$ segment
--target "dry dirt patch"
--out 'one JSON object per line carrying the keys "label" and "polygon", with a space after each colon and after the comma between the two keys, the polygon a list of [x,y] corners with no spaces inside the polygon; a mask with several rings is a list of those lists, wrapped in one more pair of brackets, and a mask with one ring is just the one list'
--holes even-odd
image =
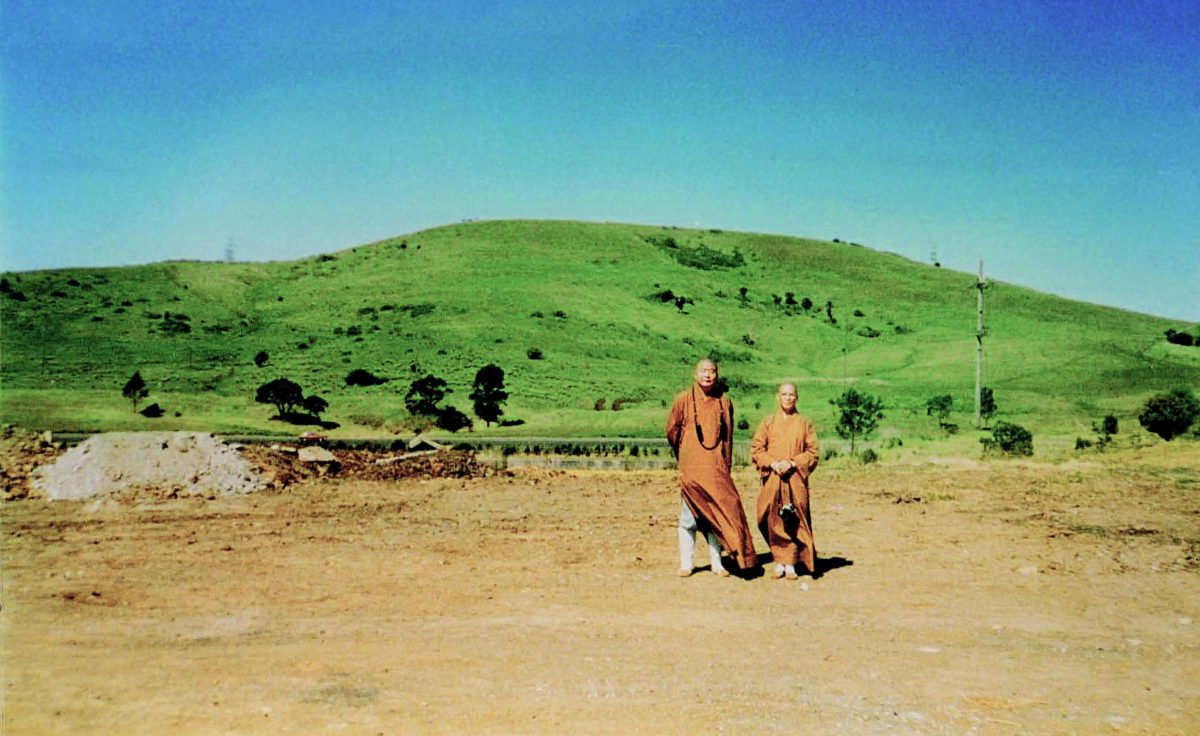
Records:
{"label": "dry dirt patch", "polygon": [[[1,505],[4,608],[0,629],[4,663],[3,733],[695,733],[915,733],[919,734],[1194,733],[1200,728],[1200,581],[1187,547],[1200,537],[1195,454],[1130,454],[1079,467],[993,462],[971,467],[829,465],[814,476],[814,520],[822,555],[838,562],[806,591],[787,581],[674,577],[676,493],[671,473],[571,473],[536,471],[482,478],[314,479],[274,492],[218,497],[160,498],[152,505],[10,502]],[[752,509],[753,476],[741,470],[736,477]]]}

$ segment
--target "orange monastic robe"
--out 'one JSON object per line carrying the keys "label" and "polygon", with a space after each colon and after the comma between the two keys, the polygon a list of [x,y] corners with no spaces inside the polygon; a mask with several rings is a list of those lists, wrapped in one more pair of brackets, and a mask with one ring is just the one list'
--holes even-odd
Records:
{"label": "orange monastic robe", "polygon": [[[810,573],[815,572],[816,553],[811,524],[808,481],[819,460],[819,448],[815,431],[811,423],[799,414],[778,411],[760,424],[751,442],[752,461],[760,473],[763,484],[757,502],[757,524],[769,546],[776,564],[801,565]],[[796,468],[782,478],[771,470],[771,462],[789,459]],[[787,503],[793,504],[798,513],[798,520],[786,524],[778,511]]]}
{"label": "orange monastic robe", "polygon": [[681,494],[696,520],[701,531],[714,533],[726,551],[743,570],[758,565],[753,540],[737,489],[730,474],[734,423],[732,401],[726,396],[709,396],[696,384],[691,389],[678,394],[670,409],[666,426],[666,437],[677,455]]}

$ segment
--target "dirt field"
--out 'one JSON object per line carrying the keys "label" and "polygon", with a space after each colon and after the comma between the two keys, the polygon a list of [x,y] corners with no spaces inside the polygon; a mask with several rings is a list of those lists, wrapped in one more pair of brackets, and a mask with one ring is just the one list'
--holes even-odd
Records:
{"label": "dirt field", "polygon": [[[813,477],[814,523],[827,570],[819,580],[721,579],[704,570],[685,580],[675,576],[677,494],[671,473],[522,472],[477,480],[385,481],[310,480],[286,489],[243,496],[85,502],[18,500],[1,504],[3,734],[638,733],[1186,734],[1200,732],[1200,452],[1183,444],[1100,456],[1065,465],[956,461],[910,466],[826,466]],[[737,477],[750,507],[755,484],[744,470]]]}

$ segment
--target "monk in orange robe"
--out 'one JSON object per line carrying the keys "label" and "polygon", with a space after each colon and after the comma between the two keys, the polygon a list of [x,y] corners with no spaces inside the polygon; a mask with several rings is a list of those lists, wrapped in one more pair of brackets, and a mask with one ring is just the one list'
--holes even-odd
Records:
{"label": "monk in orange robe", "polygon": [[800,566],[815,577],[816,553],[811,523],[808,480],[819,462],[819,447],[813,424],[796,412],[797,393],[794,385],[785,382],[778,390],[778,410],[759,425],[751,442],[752,462],[759,471],[763,484],[757,502],[757,524],[770,549],[775,563],[774,578],[798,579],[796,567]]}
{"label": "monk in orange robe", "polygon": [[732,401],[718,388],[718,368],[714,362],[706,359],[697,363],[694,386],[676,396],[669,412],[666,425],[666,437],[678,460],[681,500],[679,528],[680,556],[679,576],[692,575],[696,531],[704,532],[708,541],[713,573],[729,576],[721,562],[720,554],[722,545],[738,567],[744,570],[758,566],[753,540],[737,489],[731,477],[734,420]]}

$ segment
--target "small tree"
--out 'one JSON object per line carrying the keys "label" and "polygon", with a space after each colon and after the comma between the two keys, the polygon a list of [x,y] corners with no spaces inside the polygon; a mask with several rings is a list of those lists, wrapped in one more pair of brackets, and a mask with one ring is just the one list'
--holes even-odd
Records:
{"label": "small tree", "polygon": [[303,391],[300,385],[284,377],[280,377],[258,387],[255,399],[256,403],[272,404],[276,407],[278,415],[282,416],[294,412],[296,408],[302,404],[304,400]]}
{"label": "small tree", "polygon": [[122,396],[132,401],[133,410],[136,414],[139,401],[145,398],[149,395],[149,390],[140,374],[140,370],[135,372],[122,388]]}
{"label": "small tree", "polygon": [[884,416],[882,403],[880,398],[849,388],[836,399],[830,400],[830,404],[838,408],[840,414],[834,431],[843,439],[849,439],[851,443],[850,454],[854,456],[857,437],[867,436],[877,428],[879,422]]}
{"label": "small tree", "polygon": [[953,405],[953,397],[950,395],[938,395],[928,399],[926,403],[927,416],[931,416],[937,419],[940,427],[947,432],[953,434],[957,429],[957,425],[953,424],[948,421]]}
{"label": "small tree", "polygon": [[1110,414],[1093,424],[1093,430],[1098,434],[1097,444],[1098,448],[1102,450],[1111,443],[1113,435],[1118,434],[1118,421],[1116,417]]}
{"label": "small tree", "polygon": [[452,392],[444,380],[431,374],[427,375],[413,382],[405,396],[404,401],[406,407],[410,414],[417,416],[436,416],[439,410],[437,406],[447,394]]}
{"label": "small tree", "polygon": [[328,409],[328,402],[318,395],[313,394],[304,398],[302,402],[302,406],[304,410],[313,416],[319,419],[321,414]]}
{"label": "small tree", "polygon": [[1200,403],[1188,388],[1177,388],[1167,393],[1155,395],[1148,399],[1138,418],[1141,425],[1149,431],[1168,441],[1186,432],[1200,414]]}
{"label": "small tree", "polygon": [[981,387],[980,392],[980,415],[985,425],[988,424],[997,411],[997,407],[992,389],[987,387]]}
{"label": "small tree", "polygon": [[508,394],[504,389],[504,372],[498,365],[488,364],[477,371],[471,393],[469,397],[473,404],[474,412],[476,416],[484,420],[487,426],[496,421],[504,414],[501,404],[507,400]]}

